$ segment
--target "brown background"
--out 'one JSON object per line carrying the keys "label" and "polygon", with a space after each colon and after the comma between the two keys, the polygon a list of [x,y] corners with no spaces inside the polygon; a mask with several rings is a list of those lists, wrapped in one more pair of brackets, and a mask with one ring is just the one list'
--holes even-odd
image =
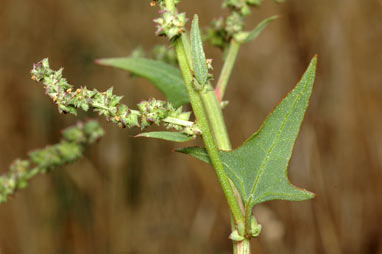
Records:
{"label": "brown background", "polygon": [[[314,54],[319,54],[318,75],[310,105],[289,168],[289,174],[293,183],[318,193],[316,199],[304,202],[273,201],[257,207],[255,212],[264,229],[259,239],[254,240],[253,253],[382,253],[382,179],[381,174],[382,152],[382,52],[382,0],[289,0],[281,6],[267,0],[248,20],[248,29],[269,15],[280,14],[283,18],[273,23],[254,43],[242,46],[226,97],[231,102],[224,112],[234,148],[255,131],[274,106],[296,83]],[[133,139],[138,129],[121,129],[102,120],[107,133],[104,139],[90,150],[79,162],[33,180],[27,190],[20,191],[9,203],[0,205],[0,253],[231,253],[228,209],[214,173],[209,166],[180,154],[172,153],[172,149],[182,146],[157,140]],[[93,60],[100,57],[127,56],[139,44],[149,51],[155,43],[167,44],[165,39],[155,37],[152,19],[158,16],[156,8],[150,8],[148,0],[91,0],[0,0],[0,172],[5,174],[10,163],[17,157],[25,157],[27,151],[58,142],[59,130],[75,122],[76,117],[59,114],[40,86],[30,80],[29,71],[33,63],[48,56],[54,68],[65,67],[64,74],[71,83],[101,90],[113,85],[117,93],[125,95],[124,102],[132,106],[141,99],[161,96],[146,80],[132,78],[124,72],[94,65]],[[202,25],[207,25],[211,19],[220,15],[220,0],[200,1],[184,0],[180,7],[189,17],[198,12]],[[214,58],[216,77],[222,64],[220,51],[207,46],[207,57]]]}

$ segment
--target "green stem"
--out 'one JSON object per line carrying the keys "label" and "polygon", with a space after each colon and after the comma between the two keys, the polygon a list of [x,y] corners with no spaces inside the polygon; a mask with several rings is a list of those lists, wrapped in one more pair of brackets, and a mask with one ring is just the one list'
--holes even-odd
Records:
{"label": "green stem", "polygon": [[247,238],[242,241],[238,242],[234,245],[234,254],[249,254],[251,253],[250,248],[250,239],[247,239]]}
{"label": "green stem", "polygon": [[[220,104],[213,90],[206,93],[197,93],[192,87],[193,74],[190,66],[192,66],[190,49],[187,37],[184,33],[175,43],[175,47],[179,63],[186,85],[194,112],[203,133],[202,135],[206,148],[219,179],[228,202],[230,209],[232,230],[238,229],[239,233],[243,235],[245,230],[243,212],[240,207],[241,199],[237,191],[235,192],[235,188],[225,172],[223,164],[218,151],[218,148],[222,150],[230,150],[232,149],[223,116]],[[233,241],[234,251],[235,254],[250,254],[250,243],[248,239],[239,242]],[[232,52],[233,55],[230,57],[232,66],[227,66],[224,72],[226,77],[225,79],[224,90],[227,83],[237,55],[238,47],[236,53]],[[171,11],[175,11],[175,6],[173,0],[166,0],[166,7]]]}
{"label": "green stem", "polygon": [[204,105],[211,128],[217,145],[220,150],[230,151],[232,149],[230,141],[224,120],[220,104],[213,90],[207,92],[201,93],[201,97]]}
{"label": "green stem", "polygon": [[[228,151],[232,149],[230,141],[219,102],[214,91],[212,90],[204,93],[199,93],[200,97],[196,99],[200,104],[200,99],[201,98],[204,108],[207,120],[209,125],[212,130],[211,133],[218,149]],[[241,199],[240,195],[232,183],[226,175],[225,177],[230,185],[229,191],[231,196],[233,191],[234,198],[233,202],[236,210],[236,218],[231,205],[228,200],[231,210],[231,226],[232,230],[238,229],[241,234],[244,231],[241,222],[237,220],[238,213],[241,218],[244,213],[244,207],[240,207]],[[192,74],[190,66],[190,59],[187,60],[187,48],[185,49],[188,42],[184,35],[179,41],[186,44],[178,46],[177,52],[182,51],[184,52],[183,57],[186,61],[181,61],[181,56],[178,56],[178,60],[180,64],[181,70],[185,72],[184,78],[189,80],[185,84],[192,82]],[[233,241],[233,249],[235,254],[249,254],[250,246],[250,241],[246,239],[240,242]],[[191,94],[196,93],[190,85],[186,85],[192,89]],[[202,126],[201,122],[198,118],[199,125]],[[192,98],[190,103],[194,106]],[[196,112],[193,106],[196,117],[198,117]],[[205,140],[206,146],[208,152],[208,146]],[[237,204],[239,204],[239,212],[237,208]],[[218,169],[214,166],[218,174]],[[203,127],[202,130],[204,134]],[[228,201],[227,194],[226,196]],[[185,75],[189,77],[185,77]],[[211,155],[209,154],[212,159]]]}
{"label": "green stem", "polygon": [[193,77],[192,73],[183,44],[182,39],[178,39],[175,43],[175,48],[180,68],[182,72],[190,99],[191,104],[199,125],[202,131],[202,137],[211,160],[227,200],[236,224],[240,233],[244,233],[244,218],[238,202],[236,199],[235,194],[231,186],[230,181],[224,169],[224,166],[219,154],[219,151],[217,146],[209,124],[201,96],[198,92],[193,89],[192,83]]}
{"label": "green stem", "polygon": [[165,2],[166,6],[169,11],[176,11],[174,0],[165,0]]}
{"label": "green stem", "polygon": [[226,88],[227,85],[235,63],[240,47],[241,44],[233,39],[232,38],[230,45],[229,44],[228,54],[227,56],[220,75],[219,78],[215,91],[217,97],[219,101],[222,101]]}

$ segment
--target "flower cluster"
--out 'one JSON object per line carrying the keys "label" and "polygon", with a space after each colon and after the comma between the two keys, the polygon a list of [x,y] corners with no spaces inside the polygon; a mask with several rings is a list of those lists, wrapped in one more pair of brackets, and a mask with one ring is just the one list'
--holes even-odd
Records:
{"label": "flower cluster", "polygon": [[85,146],[93,143],[103,136],[104,132],[98,122],[93,120],[85,123],[80,122],[75,126],[68,128],[64,130],[62,140],[57,144],[38,150],[33,151],[29,153],[29,159],[23,160],[18,159],[11,164],[9,173],[6,175],[0,176],[0,203],[8,201],[9,196],[19,189],[27,187],[29,180],[34,176],[40,173],[45,173],[57,167],[73,162],[81,157]]}
{"label": "flower cluster", "polygon": [[242,16],[246,16],[251,14],[250,6],[258,6],[264,1],[262,0],[225,0],[223,4],[223,7],[227,7],[231,9],[231,10],[238,11]]}
{"label": "flower cluster", "polygon": [[31,72],[33,81],[43,82],[46,94],[52,98],[53,102],[57,104],[60,113],[66,113],[77,114],[77,109],[81,108],[82,110],[87,111],[92,108],[100,115],[104,115],[107,120],[117,123],[121,127],[139,127],[144,128],[154,124],[159,125],[162,121],[166,128],[171,128],[191,136],[195,136],[201,134],[200,129],[192,122],[188,121],[190,117],[190,112],[182,112],[182,107],[174,108],[172,104],[168,102],[157,100],[153,98],[138,104],[138,110],[131,110],[125,104],[120,103],[122,96],[113,95],[113,89],[111,88],[104,92],[100,92],[95,89],[90,90],[85,87],[74,89],[62,76],[62,69],[55,71],[50,68],[48,59],[46,58],[34,65]]}
{"label": "flower cluster", "polygon": [[[229,9],[231,13],[228,17],[216,19],[212,22],[210,27],[207,32],[207,38],[213,45],[218,47],[222,49],[225,49],[232,38],[239,42],[245,40],[249,33],[243,31],[244,27],[244,21],[245,17],[251,14],[251,7],[259,6],[264,0],[224,0],[223,7]],[[275,2],[281,2],[284,0],[272,0]]]}
{"label": "flower cluster", "polygon": [[[166,7],[165,6],[165,1],[163,0],[152,0],[150,4],[152,6],[156,6],[158,5],[162,8]],[[180,1],[181,0],[174,0],[174,4],[177,5]]]}
{"label": "flower cluster", "polygon": [[170,40],[174,40],[177,38],[185,31],[186,17],[185,13],[178,13],[170,11],[164,8],[160,11],[161,16],[160,18],[154,19],[154,21],[157,25],[157,29],[156,34],[160,36],[167,36]]}

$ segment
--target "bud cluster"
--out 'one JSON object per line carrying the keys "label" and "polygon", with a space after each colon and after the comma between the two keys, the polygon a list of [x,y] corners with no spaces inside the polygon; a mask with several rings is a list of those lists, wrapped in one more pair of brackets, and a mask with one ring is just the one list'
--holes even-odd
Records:
{"label": "bud cluster", "polygon": [[199,128],[192,122],[188,121],[190,116],[190,112],[182,112],[182,107],[174,108],[172,104],[168,102],[157,100],[153,98],[138,104],[138,110],[132,110],[120,102],[123,97],[119,96],[113,94],[113,89],[111,88],[104,92],[100,92],[95,89],[89,91],[85,86],[75,90],[72,85],[68,84],[65,78],[62,77],[62,69],[55,71],[51,70],[49,64],[47,58],[34,65],[31,72],[33,80],[44,83],[44,87],[47,95],[52,98],[53,102],[58,105],[58,109],[60,113],[70,113],[76,115],[79,108],[87,112],[91,108],[100,115],[103,115],[108,120],[118,124],[121,127],[140,127],[143,129],[153,124],[159,125],[162,121],[167,128],[172,128],[191,136],[195,136],[200,134]]}
{"label": "bud cluster", "polygon": [[103,136],[104,132],[98,122],[93,120],[85,123],[79,123],[75,126],[68,128],[63,131],[63,137],[59,143],[42,149],[33,151],[28,155],[30,159],[24,160],[18,159],[11,164],[9,173],[6,175],[0,176],[0,203],[7,202],[10,195],[19,189],[27,187],[29,180],[34,176],[40,173],[45,173],[57,167],[73,162],[81,157],[85,146],[93,143]]}
{"label": "bud cluster", "polygon": [[[207,32],[207,38],[211,41],[212,45],[216,46],[223,49],[228,45],[229,41],[233,38],[237,41],[241,41],[249,34],[243,31],[244,27],[244,18],[251,14],[251,7],[260,6],[263,0],[224,0],[223,5],[224,8],[228,8],[231,12],[229,16],[225,18],[220,18],[213,21],[210,27]],[[274,2],[281,2],[284,0],[274,0]]]}
{"label": "bud cluster", "polygon": [[246,16],[251,14],[250,6],[258,6],[264,1],[262,0],[225,0],[223,4],[223,7],[227,7],[231,9],[231,10],[238,11],[242,16]]}
{"label": "bud cluster", "polygon": [[177,38],[185,31],[186,17],[185,13],[179,13],[167,10],[168,9],[162,8],[161,12],[160,10],[161,17],[156,19],[154,19],[154,21],[157,25],[157,29],[156,34],[160,36],[167,36],[170,40],[174,40]]}

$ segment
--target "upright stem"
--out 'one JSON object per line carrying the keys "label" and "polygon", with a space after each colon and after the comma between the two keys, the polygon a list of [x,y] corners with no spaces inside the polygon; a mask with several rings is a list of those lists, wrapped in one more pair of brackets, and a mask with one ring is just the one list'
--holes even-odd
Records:
{"label": "upright stem", "polygon": [[165,2],[166,6],[169,11],[174,11],[176,10],[174,0],[165,0]]}
{"label": "upright stem", "polygon": [[[241,208],[239,202],[241,202],[240,195],[234,191],[235,188],[226,174],[223,163],[220,157],[218,149],[223,150],[230,150],[232,149],[223,116],[219,100],[221,100],[235,61],[240,44],[231,45],[226,63],[223,69],[220,79],[222,90],[221,96],[218,98],[213,90],[206,92],[197,92],[193,89],[192,84],[193,75],[191,68],[191,60],[188,39],[184,33],[175,43],[175,48],[180,68],[184,78],[192,107],[198,122],[202,130],[202,137],[211,160],[228,202],[233,220],[232,225],[232,230],[237,229],[241,235],[244,235],[245,226],[244,213]],[[250,254],[250,242],[248,238],[240,242],[233,241],[235,254]],[[170,11],[176,11],[173,0],[165,0],[166,6]]]}
{"label": "upright stem", "polygon": [[201,93],[201,96],[213,134],[217,145],[220,150],[230,151],[232,149],[229,137],[224,120],[223,114],[222,113],[221,106],[213,90],[209,90],[211,91]]}
{"label": "upright stem", "polygon": [[239,51],[240,45],[241,44],[237,42],[233,39],[232,38],[229,46],[227,58],[226,58],[216,87],[215,90],[216,95],[219,101],[222,101],[225,91],[227,85],[235,63]]}
{"label": "upright stem", "polygon": [[[216,143],[217,148],[220,150],[224,150],[228,151],[232,149],[229,137],[224,120],[220,104],[214,91],[210,90],[211,91],[199,93],[201,99],[203,104],[206,116],[211,132],[213,138]],[[245,239],[239,242],[233,240],[233,246],[234,254],[250,254],[250,239]],[[240,233],[241,229],[241,226],[236,220],[231,207],[231,219],[233,216],[232,226],[232,230],[238,229]],[[235,196],[236,201],[235,206],[239,201],[239,206],[241,202],[240,195],[230,180],[228,179]],[[187,61],[182,61],[178,58],[181,67],[182,73],[185,68],[186,73],[188,72],[190,76],[190,83],[192,80],[192,74],[191,70],[189,66],[187,66],[188,70],[184,67],[182,67],[182,63]],[[188,42],[187,38],[183,37],[178,41],[182,41],[186,46]],[[240,214],[244,214],[244,209],[245,208],[241,207]],[[187,59],[187,49],[184,55]],[[192,93],[196,93],[195,92],[191,86]],[[177,52],[181,50],[180,46],[175,46],[180,48]],[[197,117],[197,114],[194,107],[194,111]],[[208,151],[208,147],[206,142],[207,151]],[[191,99],[192,106],[194,104]],[[202,130],[203,134],[206,131]],[[188,60],[187,63],[191,63]],[[185,50],[185,47],[182,48]]]}
{"label": "upright stem", "polygon": [[190,99],[191,104],[199,125],[202,131],[202,137],[211,160],[229,205],[232,214],[239,231],[244,234],[244,217],[234,192],[231,186],[230,181],[224,169],[223,163],[220,157],[219,151],[214,137],[212,133],[208,119],[205,111],[200,93],[194,90],[192,83],[193,76],[192,73],[183,44],[182,39],[178,39],[175,43],[175,49],[179,63]]}

